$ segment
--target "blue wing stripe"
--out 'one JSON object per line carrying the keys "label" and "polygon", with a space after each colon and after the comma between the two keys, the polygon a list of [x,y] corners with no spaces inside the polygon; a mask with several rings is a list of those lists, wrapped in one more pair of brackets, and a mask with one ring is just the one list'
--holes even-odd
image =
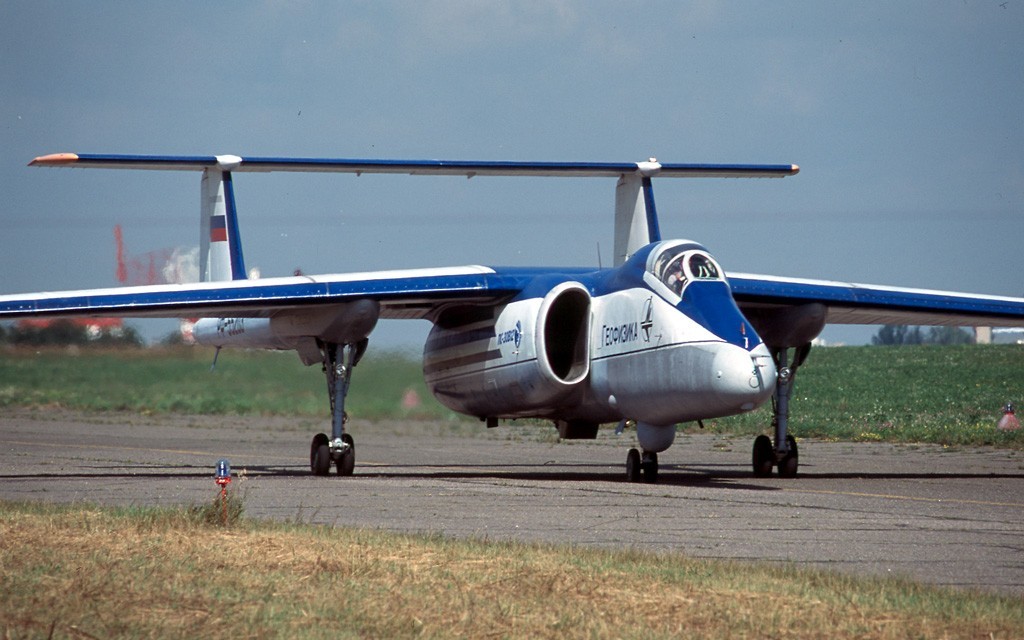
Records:
{"label": "blue wing stripe", "polygon": [[165,165],[165,169],[177,167],[188,169],[200,169],[217,165],[217,159],[213,156],[167,156],[123,154],[76,154],[78,159],[74,164],[87,164],[96,166],[107,165],[130,165],[134,164],[141,165]]}
{"label": "blue wing stripe", "polygon": [[381,277],[317,281],[289,278],[243,281],[221,286],[207,284],[117,288],[0,297],[0,318],[16,318],[21,316],[100,315],[139,316],[215,315],[230,309],[256,312],[278,308],[328,304],[355,298],[371,298],[396,304],[469,298],[495,299],[514,295],[524,290],[542,269],[511,269],[501,273],[483,272],[446,275]]}
{"label": "blue wing stripe", "polygon": [[[519,175],[589,177],[615,177],[640,171],[638,162],[548,162],[417,160],[258,157],[238,158],[230,157],[241,162],[229,170],[243,172],[292,171],[458,175],[473,176],[478,175],[515,176]],[[37,158],[31,164],[48,166],[167,170],[200,170],[218,166],[218,156],[182,156],[115,154],[55,154]],[[796,165],[780,164],[665,163],[651,174],[664,177],[782,177],[799,173]]]}

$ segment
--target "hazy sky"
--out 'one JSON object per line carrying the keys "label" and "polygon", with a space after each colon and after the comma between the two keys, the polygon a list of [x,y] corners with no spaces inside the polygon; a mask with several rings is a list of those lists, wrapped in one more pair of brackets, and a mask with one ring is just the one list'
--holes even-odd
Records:
{"label": "hazy sky", "polygon": [[[724,162],[798,163],[802,173],[783,180],[655,180],[663,236],[701,240],[728,270],[1023,296],[1024,171],[1024,4],[1019,0],[827,3],[815,2],[469,2],[56,2],[0,0],[0,289],[3,293],[108,286],[115,284],[113,226],[122,224],[129,254],[198,244],[199,174],[27,168],[32,157],[52,152],[252,155],[490,160]],[[611,261],[614,182],[606,179],[465,178],[270,174],[240,174],[235,180],[246,262],[271,275],[450,265],[588,265]],[[416,322],[383,326],[378,343],[398,344],[422,340],[426,326]],[[871,334],[829,330],[832,339]]]}

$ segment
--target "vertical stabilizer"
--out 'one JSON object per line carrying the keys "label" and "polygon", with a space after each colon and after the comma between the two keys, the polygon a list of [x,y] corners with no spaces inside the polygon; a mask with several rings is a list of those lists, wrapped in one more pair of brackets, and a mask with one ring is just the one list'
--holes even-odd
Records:
{"label": "vertical stabilizer", "polygon": [[200,273],[202,281],[221,281],[245,279],[246,275],[239,234],[231,171],[224,171],[220,167],[204,169],[201,187],[200,255]]}
{"label": "vertical stabilizer", "polygon": [[623,174],[618,181],[616,188],[615,232],[614,241],[614,266],[620,266],[636,251],[650,243],[662,240],[654,201],[651,177],[661,167],[653,160],[649,163],[640,163],[640,172],[633,174]]}

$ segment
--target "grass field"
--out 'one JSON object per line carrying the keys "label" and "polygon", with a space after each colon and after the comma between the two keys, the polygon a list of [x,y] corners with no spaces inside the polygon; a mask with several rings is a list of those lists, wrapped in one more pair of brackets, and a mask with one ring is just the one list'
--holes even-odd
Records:
{"label": "grass field", "polygon": [[[956,445],[992,445],[1024,449],[1024,432],[1006,433],[994,429],[1006,401],[1024,404],[1024,346],[968,346],[849,347],[816,349],[798,374],[792,407],[792,430],[800,437],[869,441],[925,442]],[[64,351],[7,351],[0,355],[0,406],[62,406],[73,409],[112,411],[294,415],[320,417],[328,415],[326,384],[319,366],[304,367],[294,354],[224,350],[213,373],[209,369],[213,352],[199,347],[167,350],[79,351],[73,356]],[[373,420],[408,417],[450,421],[467,420],[442,407],[427,392],[417,358],[406,355],[371,350],[356,369],[348,406],[351,415]],[[768,406],[748,415],[704,422],[708,430],[742,435],[765,432],[771,420]]]}
{"label": "grass field", "polygon": [[866,579],[794,568],[685,558],[679,555],[449,539],[239,519],[228,527],[208,524],[199,510],[118,509],[0,503],[0,630],[6,638],[274,637],[287,638],[486,638],[1018,638],[1024,636],[1024,609],[1017,598],[970,593],[889,579]]}
{"label": "grass field", "polygon": [[[246,414],[315,416],[329,415],[326,382],[320,366],[304,367],[294,352],[223,350],[212,372],[213,350],[183,347],[174,349],[78,350],[71,355],[65,350],[14,350],[0,354],[0,405],[35,406],[57,405],[73,409],[153,413]],[[371,351],[356,368],[348,408],[350,414],[370,419],[405,417],[445,419],[455,416],[435,401],[426,389],[419,362],[405,355]],[[403,408],[403,399],[410,391],[419,401],[419,406]]]}
{"label": "grass field", "polygon": [[[1006,402],[1024,403],[1024,347],[1016,345],[973,345],[951,346],[923,345],[894,347],[871,346],[863,347],[822,348],[813,351],[805,367],[799,370],[791,406],[793,431],[800,437],[863,441],[925,442],[952,445],[992,445],[1024,449],[1024,432],[1001,432],[995,428]],[[768,406],[752,414],[707,423],[707,427],[732,433],[759,433],[771,419]]]}

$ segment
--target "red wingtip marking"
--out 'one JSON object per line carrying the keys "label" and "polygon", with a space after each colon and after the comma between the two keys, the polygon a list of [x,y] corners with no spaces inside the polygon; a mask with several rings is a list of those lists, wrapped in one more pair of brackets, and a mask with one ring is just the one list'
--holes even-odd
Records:
{"label": "red wingtip marking", "polygon": [[70,153],[59,153],[55,154],[51,154],[38,157],[29,163],[29,166],[42,165],[55,165],[70,164],[76,162],[79,158],[78,154]]}

